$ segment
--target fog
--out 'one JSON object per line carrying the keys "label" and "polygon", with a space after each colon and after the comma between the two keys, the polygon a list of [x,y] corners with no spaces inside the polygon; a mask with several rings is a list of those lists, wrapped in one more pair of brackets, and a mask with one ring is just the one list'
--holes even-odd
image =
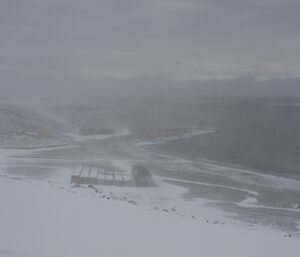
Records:
{"label": "fog", "polygon": [[38,81],[33,80],[29,86],[25,81],[9,85],[3,83],[0,89],[1,101],[23,102],[36,100],[45,101],[68,101],[99,102],[104,100],[119,101],[121,100],[132,101],[143,98],[149,98],[184,99],[196,99],[209,97],[226,98],[230,97],[279,98],[294,98],[300,97],[300,79],[295,78],[259,80],[252,76],[246,76],[230,79],[213,79],[205,81],[193,80],[175,82],[164,78],[141,77],[129,79],[109,78],[94,80],[89,80],[77,78],[63,81],[59,80],[51,81],[46,81],[42,80]]}
{"label": "fog", "polygon": [[299,97],[299,72],[300,68],[298,47],[300,39],[298,31],[299,23],[299,3],[295,0],[236,1],[232,0],[224,2],[220,0],[206,1],[157,0],[153,1],[96,1],[92,0],[82,1],[17,0],[3,0],[0,5],[0,34],[1,38],[0,57],[0,75],[1,79],[0,92],[1,99],[42,99],[91,99],[103,96],[115,98],[126,96],[167,96],[222,97],[234,96],[251,97]]}
{"label": "fog", "polygon": [[276,78],[299,77],[299,53],[298,48],[300,37],[298,32],[299,22],[299,3],[295,0],[282,0],[244,1],[230,0],[225,2],[220,0],[206,1],[182,0],[124,1],[100,1],[88,0],[84,2],[71,0],[40,1],[34,0],[2,0],[1,5],[1,14],[0,33],[1,37],[0,60],[1,84],[9,86],[19,84],[20,88],[26,85],[70,85],[79,80],[95,80],[109,77],[131,79],[142,76],[178,80],[198,79],[202,80],[240,77],[249,75],[261,78]]}
{"label": "fog", "polygon": [[0,0],[0,203],[0,256],[50,256],[126,256],[130,257],[185,256],[264,256],[298,256],[300,232],[300,160],[299,156],[300,142],[300,2],[295,0],[86,0]]}

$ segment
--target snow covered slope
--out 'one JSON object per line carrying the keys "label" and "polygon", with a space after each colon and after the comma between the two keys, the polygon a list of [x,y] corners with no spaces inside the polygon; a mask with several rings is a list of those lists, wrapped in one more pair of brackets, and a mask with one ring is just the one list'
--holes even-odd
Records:
{"label": "snow covered slope", "polygon": [[17,147],[26,148],[44,146],[48,146],[64,144],[66,139],[64,125],[52,119],[48,118],[42,113],[27,107],[0,103],[0,147]]}
{"label": "snow covered slope", "polygon": [[76,188],[63,188],[50,186],[43,182],[27,180],[13,180],[1,175],[0,180],[0,200],[1,204],[0,223],[0,256],[29,257],[73,257],[92,256],[153,257],[183,257],[197,257],[201,256],[210,257],[222,257],[226,256],[235,257],[280,257],[284,256],[293,257],[299,256],[300,248],[299,239],[293,238],[285,238],[280,234],[243,228],[208,224],[189,218],[174,215],[170,213],[147,210],[135,205],[98,196],[91,190],[85,190],[80,193]]}

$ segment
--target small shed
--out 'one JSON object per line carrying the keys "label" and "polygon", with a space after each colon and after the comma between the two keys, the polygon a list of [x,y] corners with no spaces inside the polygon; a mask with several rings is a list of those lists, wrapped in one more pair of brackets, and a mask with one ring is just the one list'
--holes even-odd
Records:
{"label": "small shed", "polygon": [[133,165],[135,166],[132,166],[131,174],[132,178],[132,181],[135,186],[150,186],[152,183],[152,175],[149,171],[145,166],[137,165]]}

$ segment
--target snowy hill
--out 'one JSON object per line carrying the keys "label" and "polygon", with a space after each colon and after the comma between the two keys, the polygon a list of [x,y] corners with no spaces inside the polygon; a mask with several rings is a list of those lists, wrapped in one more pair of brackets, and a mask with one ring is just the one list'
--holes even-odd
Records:
{"label": "snowy hill", "polygon": [[299,256],[300,247],[299,239],[287,238],[281,234],[260,230],[251,230],[244,228],[210,224],[193,219],[176,215],[169,213],[143,209],[136,205],[129,205],[125,202],[117,201],[97,195],[91,190],[81,192],[77,189],[67,189],[46,185],[41,182],[21,180],[17,181],[0,176],[0,200],[2,204],[1,209],[0,230],[0,257],[13,256],[17,257],[26,256],[37,257],[41,256],[48,257],[58,256],[69,257],[95,256],[150,257],[164,256],[177,257],[196,257],[200,256],[215,257],[222,257],[226,256],[235,257],[264,257],[268,256],[277,257],[287,256],[292,257]]}
{"label": "snowy hill", "polygon": [[45,117],[32,109],[21,106],[5,104],[0,104],[0,147],[33,147],[55,145],[64,143],[63,140],[65,140],[64,133],[64,126],[61,124],[51,119]]}

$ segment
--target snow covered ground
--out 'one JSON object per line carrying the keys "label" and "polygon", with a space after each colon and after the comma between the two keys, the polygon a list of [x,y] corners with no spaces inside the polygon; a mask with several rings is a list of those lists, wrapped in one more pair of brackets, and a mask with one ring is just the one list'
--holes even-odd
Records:
{"label": "snow covered ground", "polygon": [[68,136],[71,137],[74,141],[79,142],[83,142],[91,140],[97,140],[108,139],[113,137],[117,137],[121,136],[130,135],[130,132],[126,129],[120,129],[122,130],[118,130],[115,134],[99,135],[82,135],[78,133],[67,133]]}
{"label": "snow covered ground", "polygon": [[[161,178],[154,176],[159,188],[143,188],[104,186],[92,187],[85,186],[81,187],[72,186],[69,181],[72,170],[56,165],[62,171],[44,179],[31,179],[25,176],[15,175],[4,172],[5,165],[9,163],[17,156],[42,151],[40,150],[27,150],[1,149],[0,192],[1,211],[0,216],[0,257],[12,256],[16,257],[55,256],[61,257],[104,256],[140,257],[169,256],[173,257],[180,256],[205,256],[218,257],[229,256],[234,257],[299,256],[300,249],[299,238],[260,226],[251,227],[241,224],[236,224],[229,220],[221,210],[205,207],[205,200],[186,200],[181,196],[189,190],[182,187],[168,184]],[[120,160],[113,163],[127,169],[128,163]],[[255,199],[245,199],[244,204],[256,204]]]}
{"label": "snow covered ground", "polygon": [[[296,232],[299,219],[299,199],[300,181],[287,179],[205,162],[195,162],[167,155],[137,146],[134,138],[124,130],[113,136],[80,136],[76,134],[67,134],[68,145],[54,145],[40,140],[35,144],[21,143],[22,149],[0,149],[0,257],[9,256],[24,257],[47,256],[51,257],[114,256],[146,257],[151,256],[198,256],[234,256],[265,257],[298,256],[300,251],[299,237]],[[107,186],[75,186],[70,184],[70,176],[77,165],[96,165],[104,161],[128,172],[133,164],[139,163],[148,167],[153,174],[157,187],[146,188]],[[11,139],[16,139],[15,147],[19,145],[18,135],[12,135]],[[22,115],[16,127],[23,126]]]}
{"label": "snow covered ground", "polygon": [[250,230],[246,228],[207,223],[201,220],[181,216],[171,212],[146,209],[134,204],[129,204],[125,201],[118,201],[112,197],[105,197],[100,193],[96,193],[92,188],[88,189],[64,187],[59,187],[54,184],[45,184],[44,182],[28,180],[15,180],[1,176],[0,181],[0,200],[1,204],[0,227],[0,256],[28,257],[53,256],[61,257],[104,256],[141,257],[168,256],[172,257],[193,256],[219,257],[223,256],[240,257],[266,257],[299,256],[300,248],[299,239],[284,237],[279,233],[260,230]]}
{"label": "snow covered ground", "polygon": [[210,133],[214,133],[217,131],[216,128],[207,128],[203,129],[194,129],[194,131],[185,134],[181,136],[174,136],[162,138],[160,138],[156,140],[149,141],[145,140],[141,140],[137,142],[137,145],[141,146],[152,145],[162,144],[168,142],[180,139],[185,139]]}

